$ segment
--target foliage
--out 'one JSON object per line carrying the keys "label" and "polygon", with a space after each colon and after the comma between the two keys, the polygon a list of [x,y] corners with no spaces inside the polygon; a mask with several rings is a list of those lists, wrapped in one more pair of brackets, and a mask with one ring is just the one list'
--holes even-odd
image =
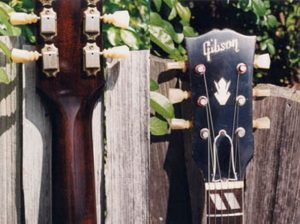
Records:
{"label": "foliage", "polygon": [[150,20],[149,27],[150,37],[151,41],[154,46],[153,49],[157,55],[162,56],[166,56],[169,58],[177,60],[187,60],[186,51],[183,46],[183,41],[185,36],[188,37],[197,36],[198,34],[190,24],[191,20],[191,12],[189,8],[183,5],[180,1],[176,0],[152,0],[152,10],[150,13]]}
{"label": "foliage", "polygon": [[152,135],[160,136],[163,135],[168,134],[169,130],[168,124],[168,120],[174,118],[175,114],[174,113],[174,108],[171,102],[163,95],[157,92],[158,88],[158,84],[153,80],[151,80],[150,85],[151,92],[150,93],[150,106],[153,112],[152,116],[150,120],[150,130]]}
{"label": "foliage", "polygon": [[231,28],[247,35],[256,35],[258,44],[257,47],[257,53],[261,53],[266,51],[272,56],[272,63],[271,70],[267,72],[263,71],[257,71],[254,82],[268,82],[283,85],[292,84],[299,81],[300,51],[299,46],[300,32],[299,34],[300,20],[300,3],[295,0],[276,1],[268,0],[253,0],[201,1],[191,1],[189,8],[182,6],[178,7],[180,0],[153,0],[151,6],[150,23],[149,27],[153,53],[160,56],[178,60],[186,60],[187,56],[182,44],[184,37],[197,35],[195,30],[201,34],[215,28]]}
{"label": "foliage", "polygon": [[112,13],[118,10],[128,10],[131,17],[130,22],[130,27],[127,29],[122,29],[106,24],[103,25],[103,31],[105,43],[106,47],[112,46],[116,46],[125,44],[134,50],[143,49],[148,49],[150,44],[147,26],[149,18],[149,0],[105,0],[103,9],[104,13]]}

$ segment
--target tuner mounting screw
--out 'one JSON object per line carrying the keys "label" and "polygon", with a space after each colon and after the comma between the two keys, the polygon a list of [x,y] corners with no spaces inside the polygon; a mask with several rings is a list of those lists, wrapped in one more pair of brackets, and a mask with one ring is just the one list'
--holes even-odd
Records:
{"label": "tuner mounting screw", "polygon": [[208,139],[209,135],[210,137],[210,133],[209,129],[205,128],[204,128],[200,130],[200,137],[204,140]]}
{"label": "tuner mounting screw", "polygon": [[241,106],[245,105],[246,101],[246,98],[244,96],[240,95],[238,96],[237,96],[236,100],[239,106]]}
{"label": "tuner mounting screw", "polygon": [[239,74],[245,74],[247,71],[247,65],[244,63],[239,63],[237,66],[238,75]]}
{"label": "tuner mounting screw", "polygon": [[206,70],[206,66],[203,64],[199,64],[195,67],[195,71],[197,74],[201,74],[201,75],[205,74]]}
{"label": "tuner mounting screw", "polygon": [[246,130],[244,128],[240,127],[238,128],[237,128],[235,132],[239,138],[243,138],[245,136],[246,132]]}
{"label": "tuner mounting screw", "polygon": [[206,96],[200,96],[197,100],[197,104],[200,106],[206,106],[208,104],[208,100]]}

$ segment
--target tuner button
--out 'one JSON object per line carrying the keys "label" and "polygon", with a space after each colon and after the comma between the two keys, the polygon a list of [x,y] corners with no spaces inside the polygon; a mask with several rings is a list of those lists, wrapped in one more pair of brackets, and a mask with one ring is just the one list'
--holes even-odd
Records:
{"label": "tuner button", "polygon": [[206,106],[208,104],[208,100],[206,96],[200,96],[197,100],[197,104],[200,106]]}
{"label": "tuner button", "polygon": [[181,71],[185,72],[187,71],[187,67],[186,62],[180,61],[176,62],[167,62],[165,63],[166,71],[173,70],[183,70]]}
{"label": "tuner button", "polygon": [[191,96],[190,92],[181,90],[181,89],[170,88],[168,92],[168,97],[171,102],[172,103],[174,104],[179,103],[191,97]]}
{"label": "tuner button", "polygon": [[206,70],[206,66],[203,64],[199,64],[195,67],[195,71],[197,74],[201,74],[201,75],[205,74]]}
{"label": "tuner button", "polygon": [[247,65],[244,63],[239,63],[237,66],[238,75],[239,74],[245,74],[247,71]]}
{"label": "tuner button", "polygon": [[255,120],[253,120],[253,128],[256,129],[270,129],[270,119],[267,117],[262,117],[264,118],[259,118]]}
{"label": "tuner button", "polygon": [[271,93],[270,89],[253,89],[253,97],[267,97],[271,95]]}
{"label": "tuner button", "polygon": [[200,137],[204,140],[208,139],[209,135],[210,137],[210,133],[209,129],[205,128],[204,128],[200,130]]}
{"label": "tuner button", "polygon": [[99,53],[102,55],[106,58],[110,58],[115,59],[125,58],[129,57],[130,53],[128,46],[124,45],[123,46],[113,47],[114,48],[105,49],[101,52]]}
{"label": "tuner button", "polygon": [[15,63],[24,63],[28,62],[37,61],[41,55],[39,52],[35,51],[30,51],[17,49],[13,49],[11,53],[11,60]]}
{"label": "tuner button", "polygon": [[236,100],[239,106],[241,106],[245,105],[246,101],[246,98],[244,96],[240,95],[236,98]]}
{"label": "tuner button", "polygon": [[14,25],[23,25],[37,23],[37,22],[39,19],[39,17],[38,16],[34,14],[30,14],[17,12],[13,12],[9,14],[9,19],[11,24]]}
{"label": "tuner button", "polygon": [[244,128],[240,127],[238,128],[237,128],[235,132],[239,138],[243,138],[245,136],[246,132],[246,130]]}
{"label": "tuner button", "polygon": [[112,14],[104,14],[101,18],[105,24],[106,23],[113,24],[114,26],[122,28],[127,28],[129,27],[130,17],[129,12],[125,10],[123,11],[117,11]]}
{"label": "tuner button", "polygon": [[269,54],[264,54],[260,55],[255,55],[254,60],[254,68],[268,69],[270,68],[271,60]]}
{"label": "tuner button", "polygon": [[171,119],[170,122],[170,128],[173,130],[181,130],[188,129],[192,128],[192,122],[187,120],[181,119]]}

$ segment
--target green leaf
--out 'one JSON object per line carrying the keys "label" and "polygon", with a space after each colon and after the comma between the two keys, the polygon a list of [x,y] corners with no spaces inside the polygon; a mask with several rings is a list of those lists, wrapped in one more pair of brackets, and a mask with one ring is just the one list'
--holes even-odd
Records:
{"label": "green leaf", "polygon": [[161,27],[152,25],[149,25],[150,38],[152,42],[153,42],[157,45],[168,54],[172,54],[175,49],[175,46],[171,36]]}
{"label": "green leaf", "polygon": [[175,6],[177,12],[181,19],[186,22],[190,22],[191,16],[191,12],[189,8],[188,7],[184,7],[180,2],[177,2]]}
{"label": "green leaf", "polygon": [[176,0],[163,0],[167,6],[171,9],[175,6]]}
{"label": "green leaf", "polygon": [[8,76],[3,68],[0,68],[0,83],[9,84],[10,81]]}
{"label": "green leaf", "polygon": [[168,17],[169,22],[170,21],[174,19],[177,15],[177,13],[176,8],[172,8],[172,9]]}
{"label": "green leaf", "polygon": [[160,11],[162,3],[162,0],[153,0],[154,6],[155,4],[156,11]]}
{"label": "green leaf", "polygon": [[184,26],[183,29],[184,36],[189,37],[194,37],[198,36],[198,34],[194,29],[193,27],[189,26]]}
{"label": "green leaf", "polygon": [[265,15],[267,10],[265,6],[263,1],[261,0],[252,0],[253,4],[253,8],[256,15],[259,16],[263,16]]}
{"label": "green leaf", "polygon": [[267,22],[269,26],[273,28],[274,27],[275,27],[280,23],[276,20],[278,19],[273,15],[268,15],[267,18]]}
{"label": "green leaf", "polygon": [[182,42],[184,38],[184,35],[181,33],[176,33],[176,32],[172,24],[169,22],[161,18],[161,16],[157,13],[151,12],[150,15],[150,25],[153,25],[158,26],[164,28],[164,31],[168,33],[172,38],[174,42],[178,43],[178,44]]}
{"label": "green leaf", "polygon": [[267,43],[268,53],[269,51],[270,55],[274,55],[276,52],[276,50],[273,44],[271,43]]}
{"label": "green leaf", "polygon": [[162,116],[166,119],[169,119],[174,118],[174,108],[171,102],[166,97],[159,93],[151,91],[150,94],[150,105],[153,110]]}
{"label": "green leaf", "polygon": [[150,82],[150,91],[155,91],[159,89],[159,85],[158,84],[155,80],[151,79]]}
{"label": "green leaf", "polygon": [[1,51],[5,54],[8,59],[10,60],[11,56],[11,51],[6,45],[4,42],[0,41],[0,47]]}
{"label": "green leaf", "polygon": [[111,26],[107,31],[106,33],[107,35],[108,40],[112,46],[115,46],[120,45],[121,42],[120,29],[119,29],[115,27]]}
{"label": "green leaf", "polygon": [[151,117],[150,120],[150,131],[152,135],[156,136],[160,136],[168,134],[168,122],[165,120],[160,119],[157,117]]}
{"label": "green leaf", "polygon": [[131,32],[132,31],[122,29],[121,31],[120,29],[120,34],[121,38],[125,44],[132,48],[132,49],[137,50],[139,48],[138,43],[138,39],[135,33]]}

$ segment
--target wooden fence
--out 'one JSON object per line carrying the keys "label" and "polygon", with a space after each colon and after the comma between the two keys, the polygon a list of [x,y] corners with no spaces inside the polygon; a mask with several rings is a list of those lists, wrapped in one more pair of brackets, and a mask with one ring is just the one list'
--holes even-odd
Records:
{"label": "wooden fence", "polygon": [[[184,79],[184,75],[174,71],[165,73],[164,60],[154,57],[149,57],[149,51],[137,51],[131,53],[130,58],[121,61],[107,71],[107,84],[104,98],[100,100],[94,111],[93,126],[98,219],[98,223],[121,224],[134,224],[160,223],[181,224],[200,223],[203,209],[203,182],[200,173],[196,168],[191,156],[191,138],[190,131],[174,131],[168,136],[150,138],[149,127],[149,83],[150,77],[160,82],[160,92],[166,93],[169,87],[188,88],[188,83],[178,80],[179,75]],[[0,204],[0,223],[7,224],[21,223],[32,224],[51,223],[51,125],[48,113],[35,91],[35,68],[34,63],[23,65],[11,65],[6,61],[4,56],[0,56],[0,66],[5,68],[10,74],[13,81],[8,85],[0,84]],[[254,102],[254,117],[270,116],[271,122],[271,130],[255,130],[255,150],[254,157],[247,168],[245,200],[246,223],[269,224],[300,224],[300,165],[299,161],[300,123],[299,115],[300,107],[300,93],[291,89],[266,85],[261,85],[256,88],[271,88],[271,97],[259,99]],[[175,106],[177,117],[189,118],[191,112],[189,101]],[[0,37],[11,47],[21,48],[21,41],[17,38]]]}

